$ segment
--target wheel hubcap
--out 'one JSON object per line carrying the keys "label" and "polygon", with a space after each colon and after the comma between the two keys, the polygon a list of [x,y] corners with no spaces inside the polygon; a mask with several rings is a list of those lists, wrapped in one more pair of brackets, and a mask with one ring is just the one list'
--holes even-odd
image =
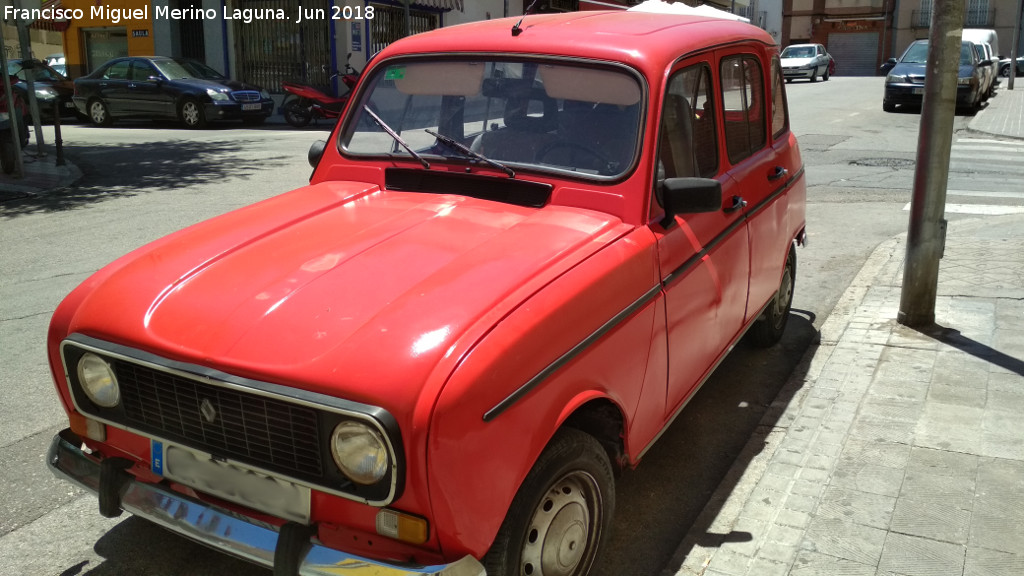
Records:
{"label": "wheel hubcap", "polygon": [[775,326],[780,327],[786,313],[786,310],[792,297],[793,288],[792,275],[790,268],[787,265],[782,282],[780,286],[778,295],[775,301],[773,316]]}
{"label": "wheel hubcap", "polygon": [[579,574],[586,570],[592,561],[596,543],[600,530],[600,497],[595,479],[588,473],[578,471],[570,474],[553,484],[534,512],[525,540],[520,573],[525,576],[567,576]]}
{"label": "wheel hubcap", "polygon": [[105,118],[105,112],[103,106],[97,102],[92,104],[91,110],[91,114],[92,118],[95,123],[102,123]]}
{"label": "wheel hubcap", "polygon": [[196,123],[198,119],[198,111],[196,107],[193,103],[186,103],[183,109],[183,116],[186,123],[191,125]]}

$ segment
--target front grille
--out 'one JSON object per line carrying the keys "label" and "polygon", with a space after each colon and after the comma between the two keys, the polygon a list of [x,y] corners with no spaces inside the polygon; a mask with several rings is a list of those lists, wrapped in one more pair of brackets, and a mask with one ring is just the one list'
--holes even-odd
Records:
{"label": "front grille", "polygon": [[255,464],[265,468],[302,478],[320,477],[323,472],[320,451],[318,447],[319,431],[318,412],[313,409],[264,396],[208,384],[120,360],[115,365],[127,423],[138,429],[218,456]]}
{"label": "front grille", "polygon": [[231,98],[237,102],[257,102],[261,101],[261,96],[259,91],[235,91],[231,93]]}

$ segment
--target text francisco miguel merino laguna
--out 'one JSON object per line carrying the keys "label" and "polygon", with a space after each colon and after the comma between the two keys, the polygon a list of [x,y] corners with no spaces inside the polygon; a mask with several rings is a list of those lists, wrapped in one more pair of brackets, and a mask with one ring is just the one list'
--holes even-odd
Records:
{"label": "text francisco miguel merino laguna", "polygon": [[[86,10],[56,7],[21,9],[5,4],[3,12],[5,20],[15,19],[32,20],[79,20],[86,16]],[[103,5],[89,7],[88,14],[89,18],[108,20],[115,24],[121,21],[135,21],[148,20],[150,12],[148,5],[140,8],[113,8]],[[223,6],[222,16],[226,20],[236,20],[249,23],[255,20],[289,20],[283,8],[257,8],[233,9]],[[171,9],[167,6],[153,6],[154,20],[214,20],[218,17],[217,10],[197,8]],[[295,23],[308,19],[326,19],[326,12],[322,9],[303,9],[300,5]],[[357,19],[372,19],[371,14],[367,8],[364,16],[355,15]],[[332,19],[340,19],[341,13],[334,9],[338,14],[331,14]],[[346,10],[345,19],[353,18]]]}

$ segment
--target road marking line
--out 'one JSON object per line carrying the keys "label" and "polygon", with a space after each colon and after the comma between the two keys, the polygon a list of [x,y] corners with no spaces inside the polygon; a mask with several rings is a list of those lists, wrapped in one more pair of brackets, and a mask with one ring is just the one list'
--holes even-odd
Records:
{"label": "road marking line", "polygon": [[979,197],[1008,198],[1015,198],[1024,199],[1024,192],[1002,191],[987,191],[965,190],[947,190],[947,195],[956,196]]}
{"label": "road marking line", "polygon": [[[945,209],[945,213],[953,213],[983,215],[997,215],[1024,214],[1024,206],[975,205],[969,204],[946,204]],[[912,204],[908,202],[904,207],[902,211],[909,211]]]}

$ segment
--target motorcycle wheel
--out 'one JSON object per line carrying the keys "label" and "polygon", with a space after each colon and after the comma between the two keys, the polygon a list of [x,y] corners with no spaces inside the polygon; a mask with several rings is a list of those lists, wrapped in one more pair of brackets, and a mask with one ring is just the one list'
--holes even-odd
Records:
{"label": "motorcycle wheel", "polygon": [[311,106],[306,99],[291,96],[282,103],[282,114],[286,122],[292,126],[297,127],[303,127],[307,125],[311,122],[313,114]]}

